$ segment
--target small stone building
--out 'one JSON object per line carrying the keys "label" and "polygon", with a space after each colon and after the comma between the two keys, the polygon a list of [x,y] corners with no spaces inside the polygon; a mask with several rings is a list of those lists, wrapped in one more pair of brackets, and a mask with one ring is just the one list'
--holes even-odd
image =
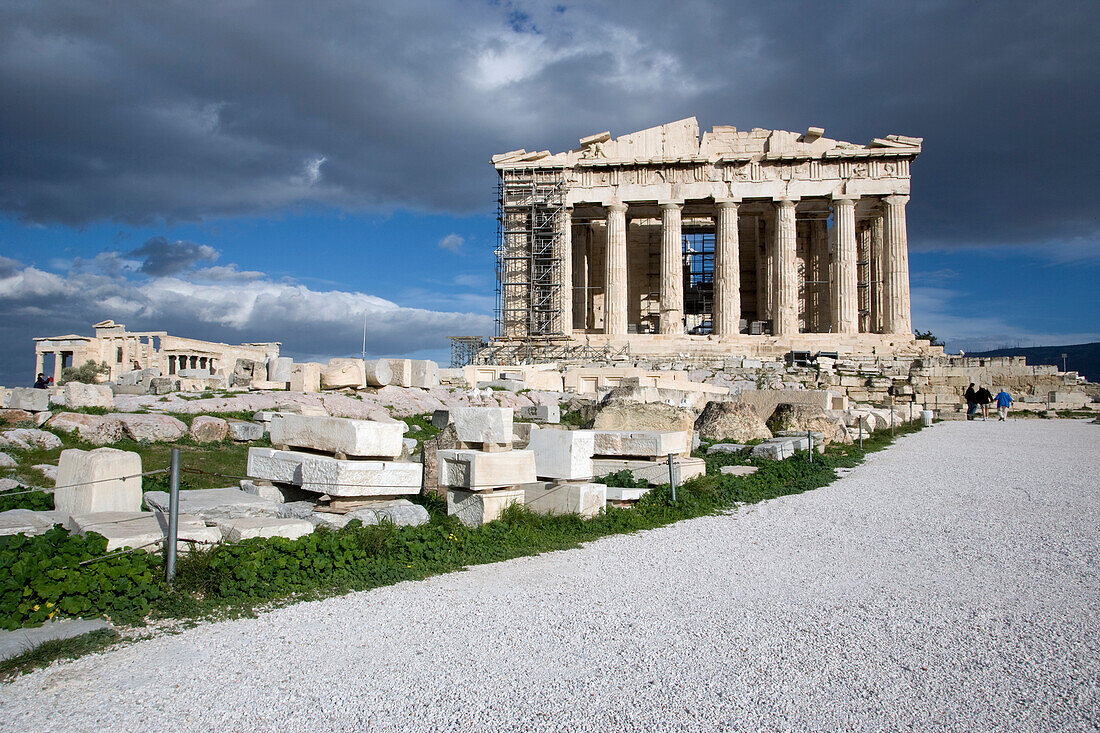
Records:
{"label": "small stone building", "polygon": [[921,151],[921,139],[891,134],[862,146],[827,138],[820,127],[797,132],[717,126],[701,135],[695,117],[611,139],[609,131],[581,139],[579,147],[563,153],[512,151],[491,158],[500,178],[497,345],[512,342],[530,354],[567,355],[569,347],[625,347],[632,354],[734,354],[770,356],[798,350],[872,354],[928,351],[927,341],[914,342],[911,324],[906,217],[911,165]]}
{"label": "small stone building", "polygon": [[[67,335],[35,338],[36,363],[35,374],[52,372],[55,382],[59,381],[63,367],[80,366],[90,360],[108,365],[110,369],[109,379],[113,381],[122,373],[136,369],[157,368],[165,375],[174,375],[186,370],[196,370],[213,374],[219,369],[232,370],[238,358],[261,361],[279,356],[280,342],[251,343],[235,345],[170,336],[164,331],[129,332],[124,325],[106,320],[94,325],[95,336]],[[47,363],[52,360],[52,369],[48,372]]]}

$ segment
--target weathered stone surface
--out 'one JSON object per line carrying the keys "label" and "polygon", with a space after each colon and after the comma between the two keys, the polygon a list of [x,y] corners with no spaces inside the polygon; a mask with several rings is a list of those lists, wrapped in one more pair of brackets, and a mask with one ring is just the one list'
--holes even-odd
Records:
{"label": "weathered stone surface", "polygon": [[560,424],[561,412],[560,405],[554,404],[552,405],[535,405],[520,407],[519,414],[522,419],[529,420],[540,423],[555,424]]}
{"label": "weathered stone surface", "polygon": [[402,440],[405,426],[400,422],[386,423],[343,418],[285,415],[272,421],[269,433],[272,444],[297,447],[331,453],[342,453],[348,456],[394,459],[400,455],[403,447]]}
{"label": "weathered stone surface", "polygon": [[550,429],[536,429],[531,432],[526,449],[534,454],[536,473],[539,478],[576,480],[591,479],[593,475],[592,459],[595,449],[595,434],[591,431],[574,431]]}
{"label": "weathered stone surface", "polygon": [[645,494],[649,492],[650,488],[634,488],[614,487],[608,486],[606,489],[606,500],[617,504],[624,503],[632,503],[642,498]]}
{"label": "weathered stone surface", "polygon": [[292,358],[286,357],[274,357],[267,360],[267,382],[285,383],[289,382],[292,368],[294,363]]}
{"label": "weathered stone surface", "polygon": [[123,429],[122,422],[114,417],[67,412],[55,414],[46,424],[52,429],[67,433],[75,433],[83,440],[99,446],[107,445],[120,441],[123,436]]}
{"label": "weathered stone surface", "polygon": [[392,383],[393,379],[393,375],[388,360],[379,359],[364,362],[364,382],[366,386],[383,387]]}
{"label": "weathered stone surface", "polygon": [[201,415],[193,418],[189,433],[192,439],[200,443],[220,442],[227,438],[229,431],[229,425],[226,420],[211,416]]}
{"label": "weathered stone surface", "polygon": [[15,468],[18,464],[11,456],[6,453],[0,452],[0,468]]}
{"label": "weathered stone surface", "polygon": [[34,420],[35,414],[24,410],[16,409],[2,409],[0,412],[0,421],[3,425],[12,426],[16,425],[22,422],[28,422]]}
{"label": "weathered stone surface", "polygon": [[408,387],[412,386],[412,360],[406,359],[386,359],[381,361],[386,362],[391,372],[391,381],[388,383],[400,387]]}
{"label": "weathered stone surface", "polygon": [[724,466],[720,467],[720,473],[725,475],[742,476],[752,475],[760,469],[754,466],[737,465],[739,466]]}
{"label": "weathered stone surface", "polygon": [[587,482],[553,483],[536,482],[524,486],[524,505],[533,512],[550,515],[575,514],[585,517],[593,517],[603,510],[606,504],[607,485]]}
{"label": "weathered stone surface", "polygon": [[0,536],[5,536],[17,534],[37,535],[46,532],[56,524],[63,524],[68,515],[56,510],[42,511],[35,511],[24,509],[14,509],[0,512]]}
{"label": "weathered stone surface", "polygon": [[60,456],[54,500],[56,510],[69,514],[86,514],[98,512],[139,512],[142,497],[141,458],[139,454],[110,448],[98,448],[90,451],[75,449],[63,450]]}
{"label": "weathered stone surface", "polygon": [[439,468],[438,451],[459,448],[461,444],[457,437],[454,425],[449,425],[444,428],[433,438],[424,442],[422,454],[423,476],[423,493],[435,493],[445,497],[445,488],[440,486],[439,477]]}
{"label": "weathered stone surface", "polygon": [[293,540],[314,532],[314,524],[304,519],[272,517],[242,517],[217,522],[217,526],[221,530],[223,538],[230,543],[236,543],[247,539],[281,537]]}
{"label": "weathered stone surface", "polygon": [[336,497],[411,495],[420,494],[423,468],[420,463],[406,462],[361,460],[341,460],[318,456],[305,456],[301,470],[302,481],[300,486],[305,490]]}
{"label": "weathered stone surface", "polygon": [[115,413],[109,416],[116,417],[122,422],[124,433],[129,437],[137,441],[154,442],[169,442],[178,440],[187,434],[187,425],[181,421],[168,415]]}
{"label": "weathered stone surface", "polygon": [[429,512],[422,506],[413,503],[406,499],[396,499],[347,512],[347,520],[357,519],[366,525],[376,525],[387,521],[397,526],[417,526],[430,522]]}
{"label": "weathered stone surface", "polygon": [[[669,484],[669,470],[667,461],[634,460],[609,458],[597,458],[593,460],[593,472],[598,478],[624,470],[629,470],[636,481],[645,481],[652,485]],[[674,458],[674,473],[678,484],[707,473],[704,459],[682,456]]]}
{"label": "weathered stone surface", "polygon": [[227,421],[228,437],[232,440],[238,442],[248,442],[262,439],[265,433],[263,424],[259,423],[240,420],[231,419]]}
{"label": "weathered stone surface", "polygon": [[332,359],[329,364],[321,370],[320,383],[322,389],[359,388],[365,386],[365,375],[364,362],[360,359]]}
{"label": "weathered stone surface", "polygon": [[752,453],[753,457],[765,458],[775,460],[784,460],[791,457],[798,451],[804,451],[809,449],[809,439],[805,437],[796,438],[792,437],[774,438],[754,446]]}
{"label": "weathered stone surface", "polygon": [[298,486],[302,485],[302,467],[305,460],[313,455],[291,451],[283,451],[272,448],[262,447],[251,447],[248,452],[246,474],[252,478]]}
{"label": "weathered stone surface", "polygon": [[732,454],[736,455],[745,453],[751,450],[751,446],[735,443],[717,443],[707,448],[706,455],[723,454]]}
{"label": "weathered stone surface", "polygon": [[664,457],[669,454],[686,455],[690,453],[690,432],[678,431],[594,430],[594,450],[596,456],[655,457]]}
{"label": "weathered stone surface", "polygon": [[440,386],[439,365],[435,362],[430,360],[411,360],[411,386],[420,388],[429,389]]}
{"label": "weathered stone surface", "polygon": [[50,390],[30,388],[16,387],[11,389],[11,393],[7,406],[12,409],[18,409],[30,412],[41,412],[49,409],[50,397]]}
{"label": "weathered stone surface", "polygon": [[661,403],[643,403],[630,401],[610,400],[599,407],[592,424],[594,430],[617,430],[642,431],[646,430],[669,431],[685,431],[689,434],[694,428],[695,414],[692,410]]}
{"label": "weathered stone surface", "polygon": [[[71,531],[82,536],[92,532],[102,535],[108,540],[106,549],[110,551],[126,547],[154,552],[160,548],[167,534],[168,516],[150,512],[100,512],[88,514],[72,516],[66,524]],[[202,518],[181,513],[178,517],[178,528],[177,535],[181,551],[188,551],[190,543],[210,544],[220,541],[222,533],[215,527],[208,527]]]}
{"label": "weathered stone surface", "polygon": [[505,508],[513,504],[524,504],[524,489],[499,490],[488,492],[475,492],[462,489],[448,489],[447,494],[448,515],[455,516],[466,526],[475,527],[498,519]]}
{"label": "weathered stone surface", "polygon": [[[181,491],[179,495],[179,512],[189,514],[211,520],[242,517],[269,516],[273,517],[278,515],[278,503],[243,491],[234,487],[212,489],[197,489]],[[149,491],[144,494],[145,505],[155,511],[167,512],[169,508],[169,493],[162,491]]]}
{"label": "weathered stone surface", "polygon": [[759,414],[749,405],[743,402],[712,401],[707,404],[694,425],[701,437],[713,440],[727,440],[739,442],[771,438],[772,434]]}
{"label": "weathered stone surface", "polygon": [[289,387],[290,391],[306,393],[315,393],[320,391],[320,380],[322,365],[315,363],[302,363],[293,365],[289,378]]}
{"label": "weathered stone surface", "polygon": [[482,407],[457,407],[444,410],[436,410],[432,419],[435,426],[442,429],[448,425],[454,426],[457,439],[465,443],[510,443],[512,439],[513,421],[513,410],[508,408]]}
{"label": "weathered stone surface", "polygon": [[103,384],[86,384],[79,382],[70,382],[61,386],[51,398],[52,403],[72,408],[84,408],[91,407],[114,408],[114,397],[110,386]]}
{"label": "weathered stone surface", "polygon": [[514,450],[495,453],[488,453],[472,450],[439,450],[437,454],[439,462],[439,480],[441,486],[479,491],[507,487],[534,482],[536,478],[534,454],[528,450]]}
{"label": "weathered stone surface", "polygon": [[63,444],[58,437],[52,433],[38,429],[30,428],[16,428],[0,433],[0,447],[27,450],[38,448],[49,450],[60,448]]}
{"label": "weathered stone surface", "polygon": [[786,431],[795,431],[802,432],[809,431],[821,434],[826,445],[833,442],[852,443],[841,420],[832,417],[819,407],[802,404],[780,403],[776,407],[768,422],[768,426],[774,434]]}

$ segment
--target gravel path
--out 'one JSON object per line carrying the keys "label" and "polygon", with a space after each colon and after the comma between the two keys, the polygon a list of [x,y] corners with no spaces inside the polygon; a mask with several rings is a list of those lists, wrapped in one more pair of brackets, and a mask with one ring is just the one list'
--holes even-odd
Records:
{"label": "gravel path", "polygon": [[827,488],[745,509],[735,515],[700,519],[636,535],[610,538],[577,550],[476,568],[467,572],[282,609],[255,619],[210,624],[33,673],[0,688],[0,730],[311,730],[568,731],[757,729],[762,730],[1074,730],[1100,727],[1100,427],[1075,421],[1030,421],[942,424],[905,439]]}

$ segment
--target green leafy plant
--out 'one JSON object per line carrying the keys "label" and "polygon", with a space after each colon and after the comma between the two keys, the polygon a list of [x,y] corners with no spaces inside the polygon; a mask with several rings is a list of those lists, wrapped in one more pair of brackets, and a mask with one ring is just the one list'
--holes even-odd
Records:
{"label": "green leafy plant", "polygon": [[59,384],[64,384],[70,382],[78,382],[88,384],[94,384],[100,381],[100,377],[110,374],[110,367],[104,362],[97,363],[93,360],[89,360],[79,367],[63,367],[60,379]]}

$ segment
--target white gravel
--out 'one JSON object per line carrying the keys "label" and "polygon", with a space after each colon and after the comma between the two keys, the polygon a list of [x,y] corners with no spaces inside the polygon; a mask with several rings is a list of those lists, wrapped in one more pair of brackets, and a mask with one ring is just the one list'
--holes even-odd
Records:
{"label": "white gravel", "polygon": [[1031,420],[1005,423],[944,423],[905,439],[825,489],[655,531],[611,538],[577,550],[476,568],[471,571],[278,610],[257,619],[211,624],[39,671],[0,688],[0,728],[7,730],[281,730],[597,731],[620,730],[1084,730],[1100,726],[1100,427],[1081,422]]}

